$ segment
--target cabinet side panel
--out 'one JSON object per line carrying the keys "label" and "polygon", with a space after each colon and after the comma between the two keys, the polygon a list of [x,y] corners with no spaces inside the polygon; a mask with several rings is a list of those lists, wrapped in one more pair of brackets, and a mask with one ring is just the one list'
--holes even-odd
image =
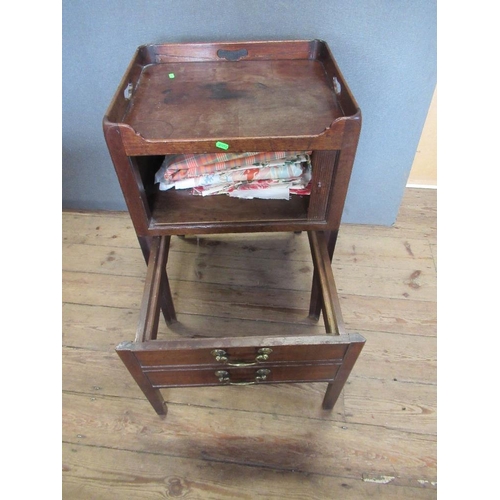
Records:
{"label": "cabinet side panel", "polygon": [[151,216],[146,195],[137,163],[134,158],[127,156],[124,150],[119,127],[108,123],[104,125],[104,132],[105,138],[108,148],[126,204],[137,234],[142,235],[147,234],[148,224]]}
{"label": "cabinet side panel", "polygon": [[330,196],[330,202],[327,215],[328,225],[330,230],[337,230],[340,226],[351,175],[360,134],[361,124],[361,117],[359,114],[356,118],[347,120],[345,124],[345,130],[342,148],[338,155],[333,173],[332,192]]}
{"label": "cabinet side panel", "polygon": [[337,156],[337,151],[314,151],[311,159],[313,176],[308,214],[308,218],[314,220],[325,220],[329,204],[330,193],[330,189]]}

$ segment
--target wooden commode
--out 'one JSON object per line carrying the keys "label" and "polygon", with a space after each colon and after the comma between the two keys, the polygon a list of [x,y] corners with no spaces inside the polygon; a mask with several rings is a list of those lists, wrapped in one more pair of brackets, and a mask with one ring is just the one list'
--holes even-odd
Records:
{"label": "wooden commode", "polygon": [[[160,389],[171,387],[238,385],[296,382],[328,382],[323,408],[333,407],[365,342],[363,336],[345,331],[331,264],[361,127],[361,113],[326,43],[320,40],[304,41],[276,41],[163,44],[142,46],[137,49],[104,117],[103,124],[105,138],[147,266],[147,273],[136,338],[117,345],[116,351],[158,414],[165,415],[167,410]],[[171,236],[231,233],[296,232],[307,231],[314,266],[309,315],[318,321],[322,311],[326,335],[296,335],[210,338],[156,339],[161,310],[168,325],[177,319],[168,281],[167,264]],[[310,196],[292,195],[289,200],[239,199],[226,196],[194,196],[185,191],[173,189],[160,191],[154,177],[167,154],[220,152],[221,142],[232,152],[311,151],[312,183]]]}

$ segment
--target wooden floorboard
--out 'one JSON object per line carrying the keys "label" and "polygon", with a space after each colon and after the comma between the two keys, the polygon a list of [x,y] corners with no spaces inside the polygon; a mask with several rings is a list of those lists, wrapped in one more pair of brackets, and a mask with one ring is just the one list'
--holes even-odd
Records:
{"label": "wooden floorboard", "polygon": [[[407,189],[397,222],[392,227],[343,225],[332,265],[348,331],[360,332],[367,342],[333,412],[320,409],[326,384],[283,384],[254,387],[195,388],[162,390],[170,411],[164,420],[157,416],[113,350],[120,341],[134,339],[146,269],[129,216],[125,213],[97,212],[63,212],[63,353],[63,499],[152,498],[247,499],[408,498],[424,499],[437,497],[436,436],[436,190]],[[171,327],[161,323],[158,338],[252,334],[257,326],[260,334],[323,333],[322,325],[307,319],[312,267],[306,234],[234,235],[172,238],[168,269],[179,322]]]}

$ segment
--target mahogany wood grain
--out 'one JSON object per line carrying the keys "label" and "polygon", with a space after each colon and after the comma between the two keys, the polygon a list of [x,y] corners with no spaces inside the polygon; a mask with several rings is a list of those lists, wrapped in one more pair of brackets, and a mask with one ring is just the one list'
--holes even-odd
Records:
{"label": "mahogany wood grain", "polygon": [[131,158],[127,156],[124,149],[121,132],[118,125],[114,125],[108,122],[104,127],[104,134],[109,153],[112,160],[121,189],[137,235],[147,235],[148,222],[151,216],[144,186],[141,177],[136,165]]}
{"label": "mahogany wood grain", "polygon": [[347,347],[353,342],[364,342],[363,336],[356,334],[348,334],[336,336],[314,335],[296,335],[290,336],[286,334],[281,336],[261,336],[239,337],[205,338],[144,342],[130,344],[127,348],[133,350],[142,366],[200,365],[204,364],[222,367],[226,365],[222,362],[218,362],[211,353],[214,349],[222,349],[226,351],[230,362],[254,362],[260,348],[264,347],[272,349],[268,360],[258,363],[263,366],[269,363],[317,362],[332,361],[341,361],[345,355]]}
{"label": "mahogany wood grain", "polygon": [[[167,350],[188,350],[194,347],[198,349],[233,348],[237,349],[246,348],[270,347],[279,351],[279,349],[289,348],[308,346],[320,346],[326,349],[326,354],[318,350],[317,359],[326,359],[335,358],[340,355],[342,347],[354,342],[364,342],[363,336],[357,333],[347,333],[343,335],[287,335],[254,335],[242,337],[234,336],[227,336],[215,338],[197,338],[162,340],[136,343],[130,342],[124,342],[127,348],[137,353],[146,352],[152,350],[162,351]],[[331,350],[326,346],[332,346]]]}
{"label": "mahogany wood grain", "polygon": [[225,137],[216,137],[203,138],[196,141],[179,139],[147,140],[135,132],[130,125],[122,123],[117,125],[124,140],[124,152],[129,156],[178,154],[191,153],[195,154],[204,153],[218,153],[222,150],[215,144],[220,141],[228,143],[230,147],[230,152],[267,151],[294,151],[325,150],[336,150],[342,148],[342,139],[346,123],[345,118],[339,118],[319,135],[315,136],[283,136],[274,138],[264,137],[236,137],[232,135]]}
{"label": "mahogany wood grain", "polygon": [[[240,61],[228,64],[218,62],[174,62],[167,64],[152,64],[144,68],[131,100],[131,104],[123,122],[147,141],[197,141],[211,139],[215,145],[216,140],[227,141],[232,151],[232,140],[240,138],[257,138],[315,136],[322,134],[335,120],[343,115],[335,97],[324,77],[324,67],[319,61],[292,59],[282,60],[278,59],[263,61]],[[168,78],[173,74],[176,78]]]}
{"label": "mahogany wood grain", "polygon": [[222,386],[231,384],[220,381],[218,373],[222,370],[228,372],[228,382],[239,384],[249,384],[290,383],[329,382],[334,380],[339,370],[340,364],[317,364],[313,365],[303,364],[295,366],[276,366],[270,365],[266,366],[268,373],[265,380],[256,382],[256,378],[259,374],[259,367],[247,368],[221,368],[183,369],[144,370],[144,374],[155,388],[210,386]]}
{"label": "mahogany wood grain", "polygon": [[332,410],[350,374],[355,363],[365,343],[351,343],[349,346],[341,367],[340,368],[335,381],[329,383],[325,395],[322,406],[327,410]]}
{"label": "mahogany wood grain", "polygon": [[165,272],[170,237],[153,237],[149,259],[139,320],[135,341],[142,342],[155,339],[157,335],[159,321],[160,301],[160,297],[162,285],[162,279]]}
{"label": "mahogany wood grain", "polygon": [[[332,176],[332,180],[330,198],[331,202],[327,209],[328,230],[327,241],[329,260],[331,262],[337,239],[349,183],[360,133],[361,123],[361,115],[359,114],[356,118],[346,123],[347,132],[343,139],[344,143],[336,158],[336,162]],[[312,286],[309,317],[318,319],[321,310],[323,306],[321,298],[320,284],[318,280],[318,274],[314,273]]]}
{"label": "mahogany wood grain", "polygon": [[[311,288],[311,292],[309,310],[308,318],[318,321],[323,307],[323,303],[322,292],[318,272],[314,269]],[[333,252],[338,234],[338,230],[336,231],[325,231],[325,237],[327,241],[328,252],[330,263],[333,257]]]}
{"label": "mahogany wood grain", "polygon": [[164,417],[167,413],[167,407],[162,395],[158,389],[153,387],[150,381],[144,373],[133,352],[129,350],[120,348],[120,346],[117,346],[116,351],[119,356],[139,387],[142,391],[158,415]]}
{"label": "mahogany wood grain", "polygon": [[[104,132],[137,235],[186,234],[190,231],[219,232],[328,230],[338,229],[344,199],[343,190],[350,175],[354,155],[341,153],[340,165],[335,168],[334,159],[347,144],[356,146],[359,133],[360,110],[345,82],[326,44],[320,40],[301,41],[150,45],[139,48],[128,68],[103,119]],[[239,211],[231,201],[220,201],[218,214],[208,202],[193,201],[189,203],[173,194],[154,193],[152,175],[145,179],[138,157],[182,153],[219,152],[215,143],[220,140],[228,143],[230,152],[245,151],[316,150],[317,164],[313,171],[313,191],[309,201],[299,200],[267,204],[264,200],[246,201]],[[235,61],[228,61],[219,55],[221,50],[248,53]],[[235,214],[232,221],[227,220],[228,214]],[[326,151],[322,162],[320,151]]]}
{"label": "mahogany wood grain", "polygon": [[226,42],[177,44],[176,43],[161,45],[147,45],[140,47],[139,51],[149,58],[146,63],[171,63],[178,62],[211,61],[223,62],[228,61],[219,55],[219,50],[234,51],[246,50],[247,54],[241,58],[245,60],[308,59],[315,59],[320,46],[325,43],[318,40],[292,40],[288,41],[247,41],[243,42],[233,41]]}
{"label": "mahogany wood grain", "polygon": [[311,232],[308,233],[315,270],[321,292],[321,300],[326,332],[338,335],[345,333],[345,327],[331,264],[325,234],[322,232]]}
{"label": "mahogany wood grain", "polygon": [[339,156],[335,165],[332,182],[332,190],[330,196],[331,202],[329,205],[329,211],[327,218],[331,230],[337,230],[340,226],[342,216],[349,183],[351,176],[361,128],[361,116],[360,113],[345,122],[345,133],[343,136],[343,142],[339,152]]}
{"label": "mahogany wood grain", "polygon": [[[237,365],[229,368],[237,383],[255,371],[255,367],[241,366],[257,359],[259,347],[273,346],[273,356],[254,365],[268,367],[272,373],[263,383],[320,380],[329,382],[323,407],[332,408],[364,342],[363,337],[346,335],[340,310],[331,263],[360,132],[361,113],[326,43],[320,40],[266,42],[233,42],[147,45],[138,48],[103,118],[104,134],[128,209],[148,267],[139,322],[135,343],[124,342],[115,349],[159,415],[167,411],[157,388],[181,385],[218,385],[227,383],[213,375],[214,369],[228,367],[230,362],[214,358],[211,349],[227,349]],[[337,333],[335,342],[329,335],[319,339],[285,334],[278,338],[231,337],[215,340],[210,346],[199,339],[175,343],[156,342],[160,307],[168,324],[174,322],[176,316],[166,270],[170,235],[255,232],[297,232],[308,230],[314,267],[309,316],[317,318],[322,308],[327,333]],[[166,154],[219,152],[217,141],[226,142],[229,152],[252,151],[312,151],[312,188],[310,197],[292,196],[290,200],[239,200],[224,196],[199,197],[173,190],[161,193],[155,185],[154,175]]]}
{"label": "mahogany wood grain", "polygon": [[[160,273],[159,284],[159,291],[160,295],[158,300],[166,323],[170,325],[177,321],[175,309],[170,288],[169,281],[166,271],[166,266],[168,258],[168,253],[170,240],[169,238],[165,240],[166,246],[167,244],[164,257],[165,261],[163,265],[156,271]],[[149,263],[151,251],[151,245],[154,238],[146,237],[138,237],[145,261]],[[152,339],[156,338],[157,326],[151,331]]]}
{"label": "mahogany wood grain", "polygon": [[[335,381],[339,373],[344,377],[334,387],[340,391],[353,364],[351,348],[353,344],[363,345],[365,340],[360,334],[345,334],[336,336],[327,336],[233,337],[214,339],[189,339],[183,340],[123,342],[116,349],[122,358],[128,361],[127,365],[133,377],[139,380],[147,397],[153,399],[151,389],[163,387],[225,385],[225,382],[219,380],[216,372],[223,370],[228,372],[232,382],[253,382],[258,369],[264,368],[270,371],[266,380],[258,383],[290,382]],[[245,366],[255,361],[261,346],[272,347],[268,360]],[[212,352],[215,349],[223,349],[227,355],[229,363],[218,361]],[[347,363],[347,370],[342,368]],[[129,352],[126,358],[124,352]]]}
{"label": "mahogany wood grain", "polygon": [[335,163],[338,156],[338,151],[314,151],[311,160],[314,177],[312,183],[310,200],[308,214],[308,219],[326,220],[327,211],[330,204],[333,188],[333,175],[335,167]]}
{"label": "mahogany wood grain", "polygon": [[154,234],[173,231],[178,234],[212,234],[218,232],[258,231],[269,230],[276,231],[277,227],[282,226],[284,230],[298,223],[309,223],[307,209],[309,201],[308,197],[292,196],[290,200],[285,202],[281,200],[241,200],[227,196],[193,196],[185,191],[170,190],[165,192],[156,191],[153,200],[153,208],[150,232]]}
{"label": "mahogany wood grain", "polygon": [[[343,111],[346,116],[360,116],[358,107],[355,99],[349,87],[346,82],[342,73],[334,57],[330,48],[325,42],[317,41],[315,58],[322,63],[326,74],[326,81],[330,84],[336,95],[340,105]],[[337,80],[337,88],[335,88],[334,78]]]}

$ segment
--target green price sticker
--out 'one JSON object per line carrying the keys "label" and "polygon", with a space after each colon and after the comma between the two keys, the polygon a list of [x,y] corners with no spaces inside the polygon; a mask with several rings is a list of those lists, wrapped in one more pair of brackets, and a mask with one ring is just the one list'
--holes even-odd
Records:
{"label": "green price sticker", "polygon": [[220,148],[221,149],[227,150],[229,147],[230,146],[226,143],[219,141],[216,142],[216,147]]}

